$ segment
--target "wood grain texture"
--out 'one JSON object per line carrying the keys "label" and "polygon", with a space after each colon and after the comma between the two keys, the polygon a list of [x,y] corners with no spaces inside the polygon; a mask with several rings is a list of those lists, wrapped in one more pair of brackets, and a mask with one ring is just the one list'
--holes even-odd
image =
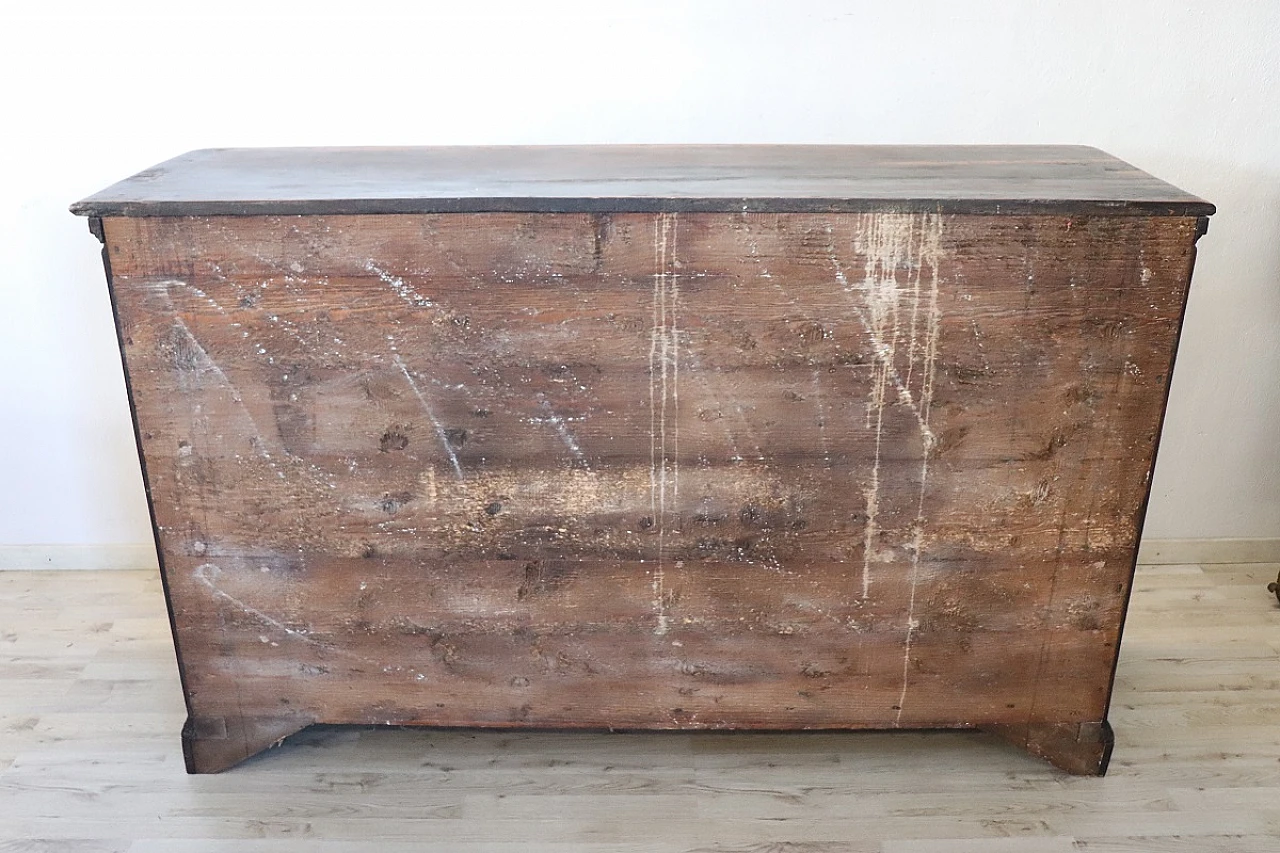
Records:
{"label": "wood grain texture", "polygon": [[94,216],[280,215],[475,212],[864,212],[1005,213],[1208,216],[1213,206],[1106,153],[1086,146],[1010,145],[931,146],[777,145],[633,145],[629,146],[580,146],[208,149],[190,152],[144,171],[71,206],[74,212]]}
{"label": "wood grain texture", "polygon": [[[310,722],[630,728],[865,728],[987,726],[1030,733],[1102,725],[1198,223],[1195,217],[622,213],[251,217],[107,218],[106,248],[191,717],[187,737],[192,770],[220,770]],[[1029,745],[1075,768],[1097,743],[1052,735]]]}

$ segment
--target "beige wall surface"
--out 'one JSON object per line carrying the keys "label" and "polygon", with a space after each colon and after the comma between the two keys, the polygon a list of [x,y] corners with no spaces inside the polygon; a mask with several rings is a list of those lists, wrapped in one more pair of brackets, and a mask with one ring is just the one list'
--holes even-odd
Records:
{"label": "beige wall surface", "polygon": [[1280,538],[1280,34],[1280,3],[1168,0],[1012,2],[597,2],[370,2],[330,7],[312,2],[185,4],[123,0],[50,4],[59,11],[26,15],[16,3],[0,15],[0,74],[8,128],[0,141],[0,546],[145,546],[150,534],[97,244],[66,205],[120,178],[189,149],[221,146],[620,142],[1073,143],[1096,145],[1215,203],[1219,208],[1200,252],[1146,530],[1154,538]]}

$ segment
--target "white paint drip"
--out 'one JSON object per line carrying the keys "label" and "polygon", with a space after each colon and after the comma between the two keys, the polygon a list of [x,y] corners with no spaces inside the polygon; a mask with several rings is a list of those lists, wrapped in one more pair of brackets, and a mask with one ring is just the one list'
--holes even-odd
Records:
{"label": "white paint drip", "polygon": [[[918,570],[921,551],[923,547],[923,520],[918,518],[915,527],[915,532],[911,546],[912,555],[911,568],[911,577],[902,670],[902,681],[894,723],[895,727],[900,727],[905,706],[910,678],[910,663],[914,632],[920,626],[914,615],[918,583]],[[923,483],[920,495],[923,499]]]}
{"label": "white paint drip", "polygon": [[[658,486],[657,465],[658,444],[654,438],[658,429],[657,386],[654,380],[656,361],[658,357],[660,333],[662,323],[659,312],[662,302],[660,282],[660,273],[655,273],[653,287],[651,343],[649,355],[649,400],[650,422],[650,516],[656,520],[658,516],[658,503],[657,490]],[[659,253],[660,225],[660,218],[654,218],[654,235],[655,269],[661,269],[663,262]]]}
{"label": "white paint drip", "polygon": [[[935,438],[929,427],[936,370],[940,324],[939,295],[939,266],[941,258],[942,216],[934,215],[924,232],[924,249],[921,266],[927,262],[931,269],[931,277],[925,334],[926,338],[922,367],[920,417],[922,421],[922,431],[927,452],[935,444]],[[921,486],[923,499],[924,480],[922,476]],[[924,456],[926,472],[928,452]]]}
{"label": "white paint drip", "polygon": [[668,278],[670,306],[670,328],[667,340],[669,347],[669,359],[671,367],[672,435],[673,447],[672,460],[673,468],[672,491],[672,501],[674,506],[679,506],[680,424],[679,399],[679,371],[680,367],[679,348],[679,331],[677,325],[679,294],[679,277],[675,270],[676,235],[675,218],[678,214],[673,213],[671,232],[671,264],[673,269]]}
{"label": "white paint drip", "polygon": [[[900,726],[910,682],[910,662],[914,633],[919,626],[915,613],[921,556],[924,545],[924,503],[928,476],[930,452],[934,444],[933,433],[928,429],[936,370],[938,342],[940,328],[939,295],[939,267],[941,252],[941,217],[934,216],[930,223],[927,216],[922,228],[920,263],[917,268],[917,282],[925,264],[929,264],[931,276],[921,377],[920,407],[924,424],[922,431],[923,447],[917,508],[911,552],[910,589],[905,631],[902,685],[894,724]],[[981,341],[975,324],[974,331],[981,351]]]}
{"label": "white paint drip", "polygon": [[907,333],[908,343],[906,376],[901,386],[910,392],[913,375],[919,348],[917,336],[921,295],[921,273],[924,266],[921,262],[923,251],[918,251],[913,261],[911,254],[911,245],[907,250],[906,265],[908,272],[911,290],[911,309],[909,325]]}
{"label": "white paint drip", "polygon": [[[879,535],[880,473],[885,411],[890,402],[889,389],[896,391],[896,402],[912,411],[921,435],[923,448],[922,501],[928,454],[935,442],[929,423],[938,329],[937,270],[940,255],[941,217],[928,214],[871,214],[861,217],[853,248],[864,258],[864,279],[855,286],[848,281],[832,245],[830,255],[837,279],[846,293],[861,295],[866,308],[853,308],[870,340],[875,362],[871,395],[867,411],[867,425],[875,434],[872,471],[864,495],[866,505],[863,544],[862,600],[870,598],[871,566],[877,559]],[[927,265],[933,272],[925,313],[924,342],[919,341],[923,270]],[[905,270],[912,314],[904,331],[900,318],[903,290],[899,283],[899,270]],[[908,365],[907,378],[904,382],[896,363],[905,332]],[[921,385],[918,399],[911,391],[911,382],[917,374],[917,360]]]}
{"label": "white paint drip", "polygon": [[[674,506],[678,500],[679,476],[679,345],[676,318],[679,295],[678,277],[674,271],[678,213],[655,215],[654,224],[655,272],[653,278],[653,325],[651,335],[650,362],[651,460],[650,473],[651,510],[657,527],[658,551],[652,583],[657,624],[654,634],[663,635],[669,630],[669,617],[666,611],[665,570],[665,540],[668,521],[668,501]],[[668,453],[668,435],[670,431],[671,453]]]}
{"label": "white paint drip", "polygon": [[447,455],[458,479],[463,479],[464,475],[458,458],[448,438],[446,430],[436,416],[430,403],[399,354],[394,352],[392,358],[406,379],[432,424],[440,443]]}
{"label": "white paint drip", "polygon": [[[870,596],[871,563],[876,550],[878,530],[878,525],[881,451],[884,403],[882,395],[876,404],[875,439],[874,459],[870,482],[864,491],[865,505],[864,542],[863,564],[861,597],[865,602]],[[877,382],[876,387],[882,389],[882,382]]]}

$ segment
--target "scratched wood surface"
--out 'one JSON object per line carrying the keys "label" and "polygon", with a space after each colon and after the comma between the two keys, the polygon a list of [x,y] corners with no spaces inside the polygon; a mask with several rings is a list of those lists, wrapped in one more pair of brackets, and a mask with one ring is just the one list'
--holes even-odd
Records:
{"label": "scratched wood surface", "polygon": [[1035,750],[1036,726],[1083,732],[1104,723],[1120,630],[1198,223],[1194,217],[953,216],[930,214],[497,214],[105,219],[106,248],[191,717],[187,734],[192,769],[217,770],[312,722],[631,728],[796,728],[993,727]]}

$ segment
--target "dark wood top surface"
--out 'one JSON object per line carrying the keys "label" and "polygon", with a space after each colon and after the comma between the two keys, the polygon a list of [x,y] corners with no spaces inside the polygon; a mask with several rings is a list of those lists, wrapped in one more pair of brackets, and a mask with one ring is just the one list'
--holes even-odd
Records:
{"label": "dark wood top surface", "polygon": [[1209,215],[1214,206],[1097,149],[1081,146],[622,145],[616,146],[425,147],[413,148],[234,148],[196,150],[143,171],[71,206],[73,213],[96,216],[267,215],[459,212],[695,211],[832,212],[932,210],[955,213],[1089,213],[1168,215]]}

